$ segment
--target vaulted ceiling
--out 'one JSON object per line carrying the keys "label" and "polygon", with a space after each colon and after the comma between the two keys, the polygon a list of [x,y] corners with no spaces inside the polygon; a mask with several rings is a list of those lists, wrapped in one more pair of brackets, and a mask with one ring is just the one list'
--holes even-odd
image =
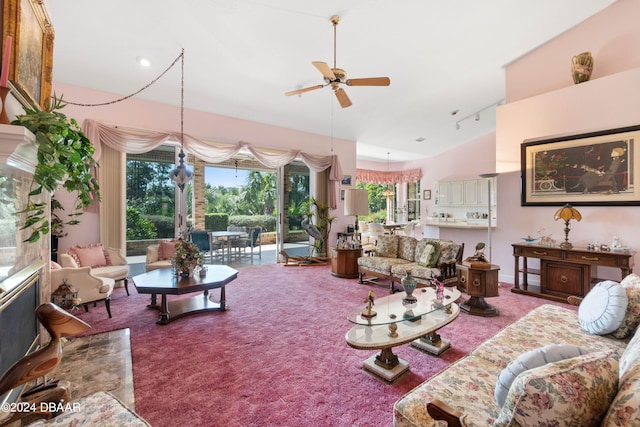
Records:
{"label": "vaulted ceiling", "polygon": [[[358,159],[386,160],[388,151],[393,162],[427,157],[495,130],[495,106],[504,99],[504,66],[610,5],[615,0],[447,0],[325,0],[321,2],[294,0],[197,0],[179,1],[157,0],[45,0],[55,31],[53,81],[125,95],[135,92],[160,75],[185,48],[185,107],[355,141]],[[347,78],[389,76],[389,87],[343,86],[353,105],[342,109],[329,86],[297,96],[283,96],[287,91],[326,83],[312,61],[325,62],[333,67],[333,28],[329,18],[338,14],[336,66],[347,71]],[[176,66],[137,97],[174,105],[180,104],[180,66]],[[137,61],[138,56],[150,59],[151,67],[143,68]]]}

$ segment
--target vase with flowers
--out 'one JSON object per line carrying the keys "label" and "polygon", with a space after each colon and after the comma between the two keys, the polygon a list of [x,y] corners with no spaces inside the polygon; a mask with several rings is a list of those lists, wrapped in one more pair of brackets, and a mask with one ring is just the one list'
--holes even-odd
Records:
{"label": "vase with flowers", "polygon": [[179,238],[176,243],[175,248],[176,250],[174,255],[171,260],[177,274],[187,277],[192,275],[195,268],[203,264],[203,257],[198,248],[194,243],[183,238]]}

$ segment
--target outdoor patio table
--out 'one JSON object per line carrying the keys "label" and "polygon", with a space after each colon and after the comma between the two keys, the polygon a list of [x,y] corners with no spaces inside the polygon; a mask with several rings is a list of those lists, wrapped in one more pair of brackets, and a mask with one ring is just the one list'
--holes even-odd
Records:
{"label": "outdoor patio table", "polygon": [[[212,248],[214,247],[214,243],[222,238],[226,238],[227,256],[227,262],[230,262],[231,258],[231,247],[230,240],[239,238],[246,235],[246,232],[240,231],[209,231],[210,243],[210,247]],[[222,258],[222,262],[225,263],[224,256],[224,249],[223,247]]]}

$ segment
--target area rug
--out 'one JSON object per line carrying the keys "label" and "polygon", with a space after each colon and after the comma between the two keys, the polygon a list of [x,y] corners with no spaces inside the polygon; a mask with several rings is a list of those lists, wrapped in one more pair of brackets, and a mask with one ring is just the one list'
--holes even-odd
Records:
{"label": "area rug", "polygon": [[362,362],[374,352],[352,349],[345,342],[345,334],[352,326],[346,318],[348,312],[363,301],[370,289],[379,298],[389,293],[385,288],[331,276],[329,267],[302,268],[265,265],[240,270],[238,278],[226,286],[229,311],[200,314],[180,319],[166,326],[156,325],[158,311],[146,308],[150,296],[137,294],[132,285],[130,297],[121,288],[114,292],[111,305],[113,319],[108,319],[103,307],[91,308],[89,313],[80,312],[78,316],[93,326],[91,334],[130,327],[136,411],[155,426],[391,426],[393,418],[393,403],[409,391],[470,352],[487,338],[541,304],[562,304],[511,293],[507,287],[500,287],[500,296],[487,300],[501,311],[499,317],[485,318],[461,313],[456,320],[439,331],[442,336],[451,340],[451,348],[437,358],[407,345],[394,348],[395,353],[410,364],[410,371],[390,385],[361,370]]}

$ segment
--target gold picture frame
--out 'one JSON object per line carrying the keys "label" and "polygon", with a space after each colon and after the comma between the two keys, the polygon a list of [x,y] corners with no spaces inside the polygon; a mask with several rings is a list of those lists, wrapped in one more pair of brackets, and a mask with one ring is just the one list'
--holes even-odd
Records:
{"label": "gold picture frame", "polygon": [[54,35],[53,27],[43,2],[38,0],[3,0],[2,49],[7,36],[11,36],[13,40],[11,48],[11,59],[8,76],[13,94],[26,108],[48,109],[52,88],[52,66]]}

